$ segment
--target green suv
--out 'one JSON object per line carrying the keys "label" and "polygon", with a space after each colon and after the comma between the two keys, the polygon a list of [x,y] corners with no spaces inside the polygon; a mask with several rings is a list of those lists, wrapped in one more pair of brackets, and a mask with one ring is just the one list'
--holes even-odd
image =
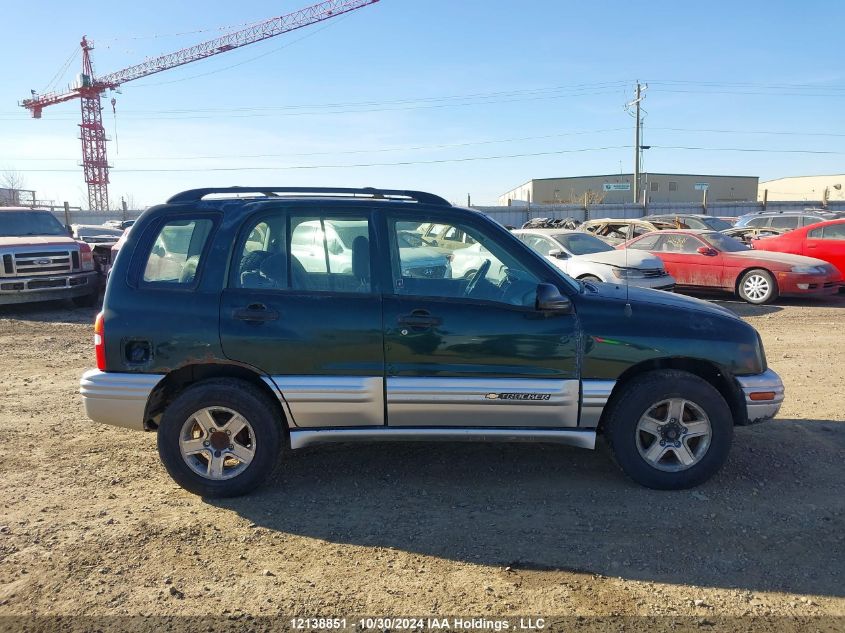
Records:
{"label": "green suv", "polygon": [[[767,366],[758,332],[727,310],[706,302],[655,290],[574,281],[490,218],[423,192],[368,189],[260,188],[205,188],[184,192],[145,212],[132,228],[114,263],[94,335],[98,368],[84,373],[80,387],[88,417],[97,422],[156,433],[160,457],[171,476],[187,490],[210,497],[240,495],[254,488],[274,470],[284,445],[296,449],[324,442],[442,440],[554,442],[594,449],[597,435],[603,435],[624,472],[641,485],[662,489],[688,488],[704,482],[724,464],[735,426],[774,417],[783,401],[783,382]],[[449,263],[459,249],[438,250],[420,236],[434,224],[453,228],[483,248],[484,259],[471,275],[453,275]]]}

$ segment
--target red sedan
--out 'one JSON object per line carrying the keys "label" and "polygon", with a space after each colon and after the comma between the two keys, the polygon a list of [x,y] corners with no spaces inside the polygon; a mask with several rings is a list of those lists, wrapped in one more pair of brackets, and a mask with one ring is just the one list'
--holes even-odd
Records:
{"label": "red sedan", "polygon": [[676,289],[712,289],[728,291],[753,304],[771,303],[780,295],[830,295],[838,291],[842,276],[834,266],[822,260],[793,254],[751,250],[738,240],[714,231],[692,230],[664,230],[643,235],[617,247],[649,251],[661,258],[667,270],[676,280]]}
{"label": "red sedan", "polygon": [[782,235],[752,240],[752,247],[757,250],[772,251],[810,256],[827,262],[837,267],[841,274],[845,274],[845,218],[817,223],[796,229]]}

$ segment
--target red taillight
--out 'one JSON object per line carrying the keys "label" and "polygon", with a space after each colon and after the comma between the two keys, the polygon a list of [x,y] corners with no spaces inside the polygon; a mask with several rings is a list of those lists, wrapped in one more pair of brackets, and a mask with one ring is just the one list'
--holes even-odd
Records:
{"label": "red taillight", "polygon": [[106,366],[105,355],[104,330],[104,317],[103,312],[100,312],[95,319],[94,330],[94,339],[97,368],[101,371],[105,371]]}
{"label": "red taillight", "polygon": [[80,241],[79,245],[81,258],[81,269],[84,271],[91,271],[95,269],[93,254],[90,246],[86,243]]}

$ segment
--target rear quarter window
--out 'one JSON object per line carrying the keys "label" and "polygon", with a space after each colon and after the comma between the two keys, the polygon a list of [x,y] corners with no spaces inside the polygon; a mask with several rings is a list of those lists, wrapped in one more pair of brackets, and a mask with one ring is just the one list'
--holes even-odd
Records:
{"label": "rear quarter window", "polygon": [[141,284],[185,288],[194,286],[197,280],[203,257],[214,223],[210,218],[170,220],[161,225],[146,256],[141,277]]}

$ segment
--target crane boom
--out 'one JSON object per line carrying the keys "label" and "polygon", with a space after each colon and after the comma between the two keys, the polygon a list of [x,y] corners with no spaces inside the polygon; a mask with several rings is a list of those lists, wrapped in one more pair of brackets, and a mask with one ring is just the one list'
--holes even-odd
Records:
{"label": "crane boom", "polygon": [[140,78],[263,40],[310,25],[320,22],[374,3],[379,0],[328,0],[288,14],[262,21],[235,32],[171,53],[164,55],[98,78],[96,82],[112,87]]}
{"label": "crane boom", "polygon": [[89,204],[92,209],[104,210],[108,208],[107,184],[109,166],[106,157],[106,138],[101,115],[101,94],[107,90],[116,88],[124,83],[226,52],[332,18],[375,3],[380,0],[325,0],[311,6],[280,16],[261,21],[239,30],[187,48],[157,57],[106,75],[95,78],[89,52],[93,47],[84,36],[81,40],[83,67],[79,80],[65,92],[33,93],[32,97],[21,101],[20,105],[29,110],[34,118],[41,118],[43,108],[78,98],[82,104],[82,124],[80,124],[83,155],[83,168],[89,192]]}

